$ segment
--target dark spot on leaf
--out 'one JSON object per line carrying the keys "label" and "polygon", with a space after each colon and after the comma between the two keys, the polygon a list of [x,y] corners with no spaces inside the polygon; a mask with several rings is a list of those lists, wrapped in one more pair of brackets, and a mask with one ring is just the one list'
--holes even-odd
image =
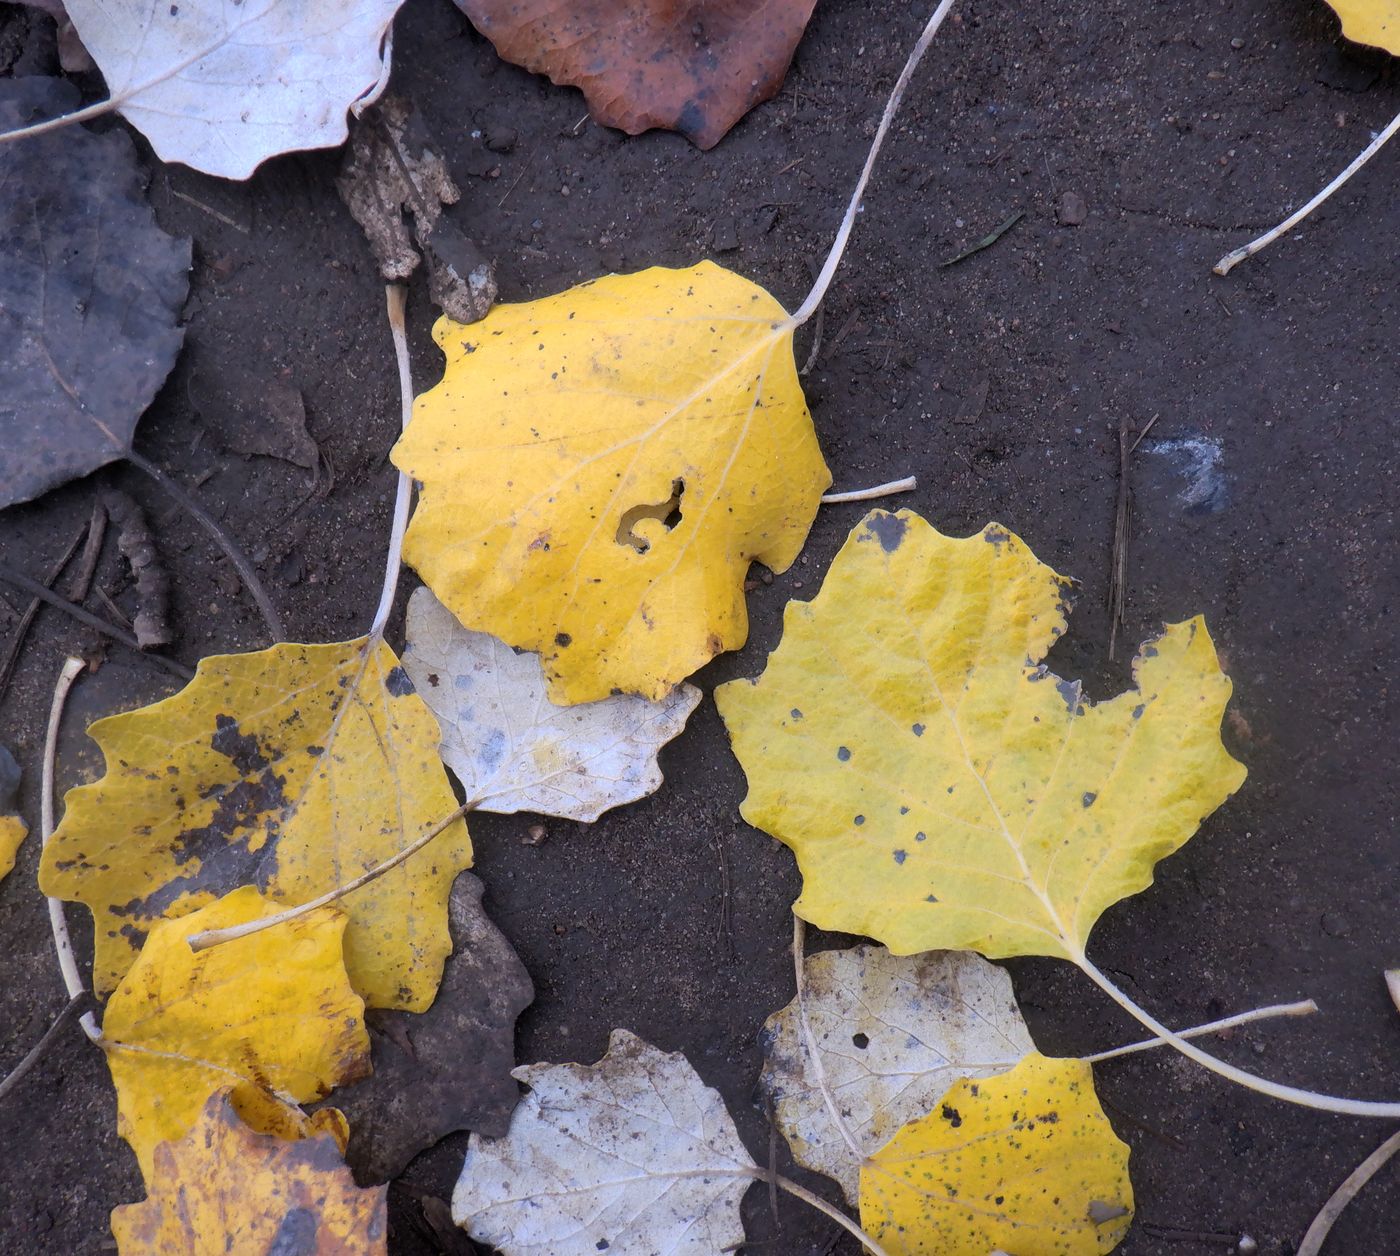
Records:
{"label": "dark spot on leaf", "polygon": [[865,816],[862,814],[857,814],[854,818],[854,822],[856,826],[863,826],[865,822]]}
{"label": "dark spot on leaf", "polygon": [[918,842],[922,842],[926,840],[926,833],[922,831],[918,831],[915,835],[915,840]]}
{"label": "dark spot on leaf", "polygon": [[907,857],[907,852],[902,849],[897,849],[892,852],[894,860],[898,865],[902,865],[905,861]]}
{"label": "dark spot on leaf", "polygon": [[801,710],[795,707],[791,709],[790,715],[793,720],[797,721],[804,718]]}
{"label": "dark spot on leaf", "polygon": [[314,1256],[318,1246],[317,1236],[318,1226],[315,1213],[305,1207],[292,1207],[284,1216],[267,1249],[267,1256]]}
{"label": "dark spot on leaf", "polygon": [[849,761],[851,757],[851,751],[845,745],[838,747],[836,754],[839,761],[844,762]]}
{"label": "dark spot on leaf", "polygon": [[1086,809],[1092,805],[1098,796],[1096,792],[1090,791],[1086,791],[1082,797],[1082,805]]}
{"label": "dark spot on leaf", "polygon": [[385,678],[385,686],[391,695],[397,697],[407,696],[416,692],[413,682],[404,668],[400,665],[396,665],[387,674]]}
{"label": "dark spot on leaf", "polygon": [[869,1039],[867,1035],[862,1032],[858,1032],[852,1036],[852,1044],[859,1049],[864,1050],[869,1046]]}
{"label": "dark spot on leaf", "polygon": [[234,717],[224,714],[217,714],[215,718],[217,730],[211,740],[211,746],[214,751],[227,757],[241,773],[247,775],[267,767],[270,761],[261,753],[256,736],[240,734],[238,721]]}
{"label": "dark spot on leaf", "polygon": [[958,1128],[962,1123],[962,1118],[959,1112],[953,1107],[947,1104],[943,1104],[941,1110],[942,1117],[950,1123],[953,1128]]}
{"label": "dark spot on leaf", "polygon": [[916,723],[912,725],[911,730],[916,737],[921,737],[925,731],[925,726],[921,723]]}
{"label": "dark spot on leaf", "polygon": [[560,631],[555,635],[555,644],[561,648],[566,648],[572,644],[572,638],[569,633]]}
{"label": "dark spot on leaf", "polygon": [[907,530],[907,521],[894,514],[880,511],[872,513],[867,522],[867,529],[879,542],[885,553],[893,553],[898,549]]}

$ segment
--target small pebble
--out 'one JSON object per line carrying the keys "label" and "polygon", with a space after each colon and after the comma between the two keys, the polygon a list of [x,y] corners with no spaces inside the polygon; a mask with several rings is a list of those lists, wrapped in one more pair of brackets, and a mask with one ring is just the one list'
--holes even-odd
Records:
{"label": "small pebble", "polygon": [[1240,1237],[1236,1246],[1236,1250],[1239,1256],[1256,1256],[1259,1250],[1257,1241],[1251,1236],[1243,1233]]}
{"label": "small pebble", "polygon": [[1064,192],[1060,198],[1057,208],[1057,218],[1061,225],[1074,226],[1080,225],[1086,220],[1088,211],[1086,202],[1082,196],[1074,192]]}
{"label": "small pebble", "polygon": [[525,835],[520,839],[522,844],[530,846],[539,846],[545,843],[548,835],[545,826],[536,824],[529,827]]}
{"label": "small pebble", "polygon": [[[1244,39],[1237,37],[1233,37],[1230,41],[1231,48],[1238,51],[1244,48],[1245,44]],[[1245,1249],[1241,1246],[1241,1252]],[[1248,1240],[1252,1243],[1254,1240]]]}
{"label": "small pebble", "polygon": [[562,924],[555,924],[552,929],[556,935],[563,936],[567,931],[567,927]]}

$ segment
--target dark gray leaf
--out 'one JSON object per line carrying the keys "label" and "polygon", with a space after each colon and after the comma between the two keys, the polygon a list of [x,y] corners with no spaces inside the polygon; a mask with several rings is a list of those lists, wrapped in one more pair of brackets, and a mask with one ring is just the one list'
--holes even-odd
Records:
{"label": "dark gray leaf", "polygon": [[[143,195],[131,141],[119,130],[100,136],[76,127],[0,146],[0,332],[6,348],[0,356],[0,508],[30,499],[120,457],[129,450],[137,422],[170,371],[184,338],[177,320],[187,293],[191,245],[163,233]],[[33,77],[0,81],[0,131],[73,110],[80,103],[77,89],[60,79]]]}

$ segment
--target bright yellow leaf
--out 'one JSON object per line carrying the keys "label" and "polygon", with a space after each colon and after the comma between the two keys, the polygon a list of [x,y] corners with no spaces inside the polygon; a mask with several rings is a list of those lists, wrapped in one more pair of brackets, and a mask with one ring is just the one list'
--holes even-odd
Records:
{"label": "bright yellow leaf", "polygon": [[[104,778],[68,792],[64,819],[43,853],[39,883],[46,894],[87,903],[95,917],[94,981],[99,994],[110,990],[125,972],[154,921],[182,915],[242,885],[254,884],[290,905],[308,901],[391,857],[458,806],[438,753],[439,727],[389,647],[376,637],[325,645],[280,644],[262,652],[204,658],[189,685],[163,702],[95,722],[88,730],[106,757]],[[409,861],[340,901],[350,920],[344,944],[351,981],[370,1005],[420,1012],[431,1004],[450,945],[445,902],[456,873],[471,864],[471,846],[465,825],[458,821]]]}
{"label": "bright yellow leaf", "polygon": [[1400,57],[1400,0],[1326,0],[1341,18],[1342,32],[1347,38],[1356,42],[1376,46]]}
{"label": "bright yellow leaf", "polygon": [[1010,1072],[982,1080],[964,1079],[953,1085],[933,1112],[908,1124],[863,1164],[860,1174],[860,1224],[894,1256],[985,1256],[997,1250],[1024,1256],[1103,1256],[1123,1240],[1132,1219],[1133,1199],[1128,1172],[1128,1148],[1114,1133],[1096,1097],[1090,1064],[1076,1059],[1049,1059],[1032,1053]]}
{"label": "bright yellow leaf", "polygon": [[241,1120],[225,1092],[210,1097],[195,1125],[184,1138],[157,1147],[146,1201],[113,1209],[110,1225],[122,1256],[217,1256],[286,1253],[298,1256],[380,1256],[387,1251],[387,1187],[357,1188],[333,1138],[322,1136],[288,1142],[253,1132]]}
{"label": "bright yellow leaf", "polygon": [[333,908],[323,908],[260,932],[195,953],[185,940],[196,931],[247,922],[280,909],[246,886],[188,916],[155,925],[139,957],[110,999],[102,1022],[108,1062],[117,1091],[119,1132],[132,1146],[149,1183],[157,1143],[181,1137],[192,1127],[212,1092],[231,1087],[232,1102],[243,1119],[260,1132],[291,1138],[325,1128],[344,1133],[339,1114],[307,1116],[295,1105],[319,1099],[337,1085],[361,1079],[369,1074],[369,1042],[363,1019],[363,1001],[349,986],[341,950],[347,917]]}
{"label": "bright yellow leaf", "polygon": [[760,679],[721,685],[715,696],[750,784],[743,817],[793,847],[805,878],[796,913],[825,929],[868,934],[902,955],[932,949],[973,949],[993,958],[1027,954],[1079,959],[1092,926],[1107,906],[1150,885],[1154,863],[1182,845],[1246,775],[1220,744],[1219,725],[1231,689],[1201,618],[1172,626],[1141,650],[1133,668],[1138,687],[1099,705],[1037,664],[1065,627],[1065,582],[1006,530],[994,524],[967,540],[943,536],[915,514],[875,511],[854,529],[813,602],[788,604],[782,641]]}
{"label": "bright yellow leaf", "polygon": [[424,485],[405,543],[405,556],[462,624],[540,654],[555,702],[575,705],[625,690],[656,700],[712,657],[746,642],[747,620],[742,584],[751,561],[782,571],[795,561],[829,480],[799,383],[785,311],[767,291],[707,261],[693,268],[610,276],[538,301],[495,307],[485,320],[467,327],[441,318],[433,331],[447,358],[443,381],[416,401],[413,420],[392,454],[396,465]]}
{"label": "bright yellow leaf", "polygon": [[8,750],[0,745],[0,881],[13,869],[19,847],[27,834],[27,826],[19,814],[9,814],[15,807],[20,775],[19,766]]}

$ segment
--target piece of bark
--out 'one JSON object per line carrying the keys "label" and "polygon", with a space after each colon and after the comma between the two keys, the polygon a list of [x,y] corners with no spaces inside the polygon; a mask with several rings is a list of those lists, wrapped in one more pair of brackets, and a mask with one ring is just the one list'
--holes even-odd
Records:
{"label": "piece of bark", "polygon": [[143,511],[129,495],[116,489],[103,493],[103,504],[118,533],[118,549],[129,565],[135,580],[137,611],[132,620],[132,630],[141,649],[146,650],[169,644],[173,639],[169,616],[169,600],[170,582]]}

